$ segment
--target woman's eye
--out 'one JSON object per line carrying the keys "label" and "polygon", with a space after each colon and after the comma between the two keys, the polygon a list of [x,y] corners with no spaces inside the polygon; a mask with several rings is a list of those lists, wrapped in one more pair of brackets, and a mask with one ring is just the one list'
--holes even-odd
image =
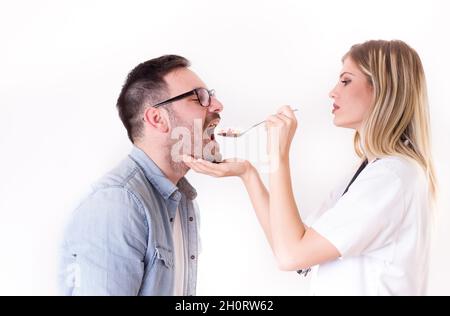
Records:
{"label": "woman's eye", "polygon": [[348,80],[343,80],[341,81],[344,85],[345,86],[352,81]]}

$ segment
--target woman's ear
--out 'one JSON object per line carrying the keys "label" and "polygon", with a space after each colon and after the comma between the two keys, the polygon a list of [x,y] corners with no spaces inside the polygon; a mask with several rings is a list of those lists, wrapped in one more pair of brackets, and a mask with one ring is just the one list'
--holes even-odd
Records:
{"label": "woman's ear", "polygon": [[148,107],[144,112],[144,125],[148,125],[153,129],[158,131],[162,133],[167,133],[170,129],[169,119],[166,111],[162,108]]}

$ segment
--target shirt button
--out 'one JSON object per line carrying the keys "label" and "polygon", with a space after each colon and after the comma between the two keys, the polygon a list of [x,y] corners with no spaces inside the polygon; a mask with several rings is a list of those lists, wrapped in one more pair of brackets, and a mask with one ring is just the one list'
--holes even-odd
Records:
{"label": "shirt button", "polygon": [[189,217],[189,221],[193,222],[191,221],[193,221],[193,217]]}
{"label": "shirt button", "polygon": [[174,219],[172,218],[170,218],[170,222],[173,222]]}
{"label": "shirt button", "polygon": [[195,256],[193,255],[192,254],[190,258],[193,260],[195,259]]}

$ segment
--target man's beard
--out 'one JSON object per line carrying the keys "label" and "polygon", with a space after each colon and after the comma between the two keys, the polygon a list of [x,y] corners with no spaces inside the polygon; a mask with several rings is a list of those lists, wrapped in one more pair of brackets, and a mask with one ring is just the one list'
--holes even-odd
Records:
{"label": "man's beard", "polygon": [[167,144],[167,157],[174,171],[186,173],[189,168],[182,162],[181,155],[186,155],[191,156],[197,159],[200,158],[212,162],[220,162],[222,159],[218,143],[215,141],[214,128],[216,127],[208,127],[210,123],[221,118],[218,113],[209,113],[202,125],[200,118],[193,121],[186,121],[180,117],[170,109],[168,110],[170,122],[172,129],[170,138]]}

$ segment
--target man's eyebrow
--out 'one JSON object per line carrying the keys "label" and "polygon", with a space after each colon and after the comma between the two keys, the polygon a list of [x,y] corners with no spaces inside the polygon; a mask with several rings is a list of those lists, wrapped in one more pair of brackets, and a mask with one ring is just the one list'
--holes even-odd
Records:
{"label": "man's eyebrow", "polygon": [[356,76],[352,73],[348,72],[344,72],[340,74],[340,79],[343,75],[347,74],[351,74],[349,75]]}

